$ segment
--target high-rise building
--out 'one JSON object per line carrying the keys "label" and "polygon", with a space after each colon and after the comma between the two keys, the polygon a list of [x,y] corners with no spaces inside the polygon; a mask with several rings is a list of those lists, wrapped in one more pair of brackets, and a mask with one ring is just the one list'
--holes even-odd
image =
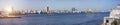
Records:
{"label": "high-rise building", "polygon": [[72,13],[79,13],[79,12],[76,8],[72,8]]}
{"label": "high-rise building", "polygon": [[72,8],[72,12],[74,11],[78,11],[77,10],[76,8]]}
{"label": "high-rise building", "polygon": [[49,6],[47,6],[47,13],[49,10]]}
{"label": "high-rise building", "polygon": [[72,8],[72,11],[76,11],[76,9],[74,8]]}

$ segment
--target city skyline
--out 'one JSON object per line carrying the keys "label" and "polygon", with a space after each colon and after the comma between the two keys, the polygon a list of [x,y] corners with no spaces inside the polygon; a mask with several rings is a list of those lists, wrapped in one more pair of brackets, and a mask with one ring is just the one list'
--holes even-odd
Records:
{"label": "city skyline", "polygon": [[0,0],[0,10],[3,10],[1,9],[11,6],[15,6],[13,7],[19,10],[22,10],[20,9],[25,10],[23,9],[28,10],[32,9],[35,10],[41,10],[46,9],[47,6],[49,6],[51,10],[61,10],[68,9],[75,8],[79,10],[85,10],[86,8],[90,8],[98,10],[107,11],[108,11],[113,8],[116,8],[118,6],[116,5],[120,3],[120,0]]}

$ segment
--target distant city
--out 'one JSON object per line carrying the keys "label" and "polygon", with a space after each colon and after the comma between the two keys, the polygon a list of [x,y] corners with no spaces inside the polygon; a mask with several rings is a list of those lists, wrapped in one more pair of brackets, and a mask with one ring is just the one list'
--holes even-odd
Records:
{"label": "distant city", "polygon": [[[79,10],[75,8],[71,8],[70,10],[51,10],[48,5],[45,9],[46,10],[39,10],[41,11],[37,10],[23,10],[17,11],[17,10],[15,11],[20,12],[24,14],[54,14],[67,13],[83,13],[81,12],[88,13],[93,13],[97,12],[101,12],[103,11],[98,11],[93,9],[89,9],[89,8],[83,11],[79,11]],[[14,8],[11,10],[16,10]]]}
{"label": "distant city", "polygon": [[1,2],[0,7],[0,25],[120,25],[120,0],[0,0],[0,4]]}

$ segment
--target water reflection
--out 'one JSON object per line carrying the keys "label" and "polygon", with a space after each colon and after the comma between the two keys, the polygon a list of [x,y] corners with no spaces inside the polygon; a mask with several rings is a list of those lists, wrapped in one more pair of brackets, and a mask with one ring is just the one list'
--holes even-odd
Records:
{"label": "water reflection", "polygon": [[18,18],[1,18],[0,21],[0,25],[21,25],[25,24],[26,21],[22,19]]}

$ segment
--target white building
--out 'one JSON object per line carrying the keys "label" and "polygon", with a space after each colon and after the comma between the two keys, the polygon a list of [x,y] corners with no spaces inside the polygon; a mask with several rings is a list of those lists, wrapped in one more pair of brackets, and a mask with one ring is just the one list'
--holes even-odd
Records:
{"label": "white building", "polygon": [[[115,9],[111,10],[110,15],[109,17],[104,17],[104,25],[112,25],[112,22],[116,19],[120,19],[120,4],[118,4],[117,9]],[[120,24],[119,23],[119,25],[120,25]]]}

